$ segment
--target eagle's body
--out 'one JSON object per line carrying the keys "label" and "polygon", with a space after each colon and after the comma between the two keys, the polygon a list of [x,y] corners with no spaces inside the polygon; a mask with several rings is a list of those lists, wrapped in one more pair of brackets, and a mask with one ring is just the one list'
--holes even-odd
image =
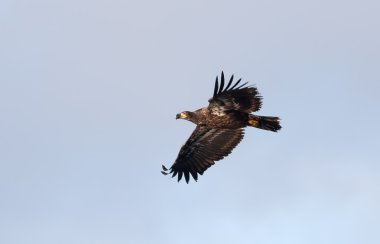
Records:
{"label": "eagle's body", "polygon": [[232,86],[233,75],[225,88],[224,86],[224,75],[222,71],[220,87],[218,81],[218,76],[216,79],[213,97],[209,99],[209,106],[192,112],[186,111],[176,115],[176,119],[186,119],[198,125],[191,136],[181,148],[176,160],[168,172],[167,168],[163,166],[164,171],[161,172],[165,175],[171,173],[174,178],[178,173],[178,180],[179,182],[184,174],[187,184],[191,175],[196,181],[199,174],[203,174],[206,169],[229,154],[243,138],[244,134],[244,127],[249,126],[272,131],[277,131],[281,128],[278,117],[257,116],[250,113],[258,111],[261,107],[261,97],[255,87],[249,86],[245,86],[247,83],[238,86],[240,79]]}
{"label": "eagle's body", "polygon": [[185,117],[178,117],[181,118],[186,119],[198,125],[203,125],[212,128],[229,128],[229,129],[245,127],[249,119],[248,114],[233,110],[225,114],[220,116],[215,114],[208,108],[202,108],[192,112],[184,111],[181,116],[187,116]]}

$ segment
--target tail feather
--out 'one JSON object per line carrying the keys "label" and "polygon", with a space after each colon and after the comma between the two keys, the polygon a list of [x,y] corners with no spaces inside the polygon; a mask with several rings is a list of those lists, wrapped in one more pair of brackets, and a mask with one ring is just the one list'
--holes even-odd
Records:
{"label": "tail feather", "polygon": [[257,128],[271,131],[276,132],[281,129],[280,120],[280,118],[278,117],[264,116],[260,116],[249,114],[248,126],[256,127]]}

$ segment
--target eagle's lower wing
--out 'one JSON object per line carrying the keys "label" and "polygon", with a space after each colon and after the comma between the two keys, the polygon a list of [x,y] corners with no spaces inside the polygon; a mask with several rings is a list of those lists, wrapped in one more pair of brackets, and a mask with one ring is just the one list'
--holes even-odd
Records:
{"label": "eagle's lower wing", "polygon": [[216,78],[213,97],[209,99],[209,108],[211,112],[217,115],[223,115],[230,110],[234,110],[249,113],[257,111],[261,108],[261,98],[256,87],[248,86],[244,86],[248,83],[240,84],[241,78],[236,83],[232,85],[233,79],[233,74],[231,77],[227,85],[228,86],[224,86],[225,82],[224,74],[222,71],[220,86],[218,80],[218,76]]}
{"label": "eagle's lower wing", "polygon": [[183,175],[188,184],[190,173],[195,180],[197,180],[198,174],[202,175],[206,169],[207,169],[217,161],[222,159],[231,153],[231,152],[242,139],[244,135],[244,131],[242,128],[236,129],[223,129],[209,128],[205,126],[197,126],[187,141],[181,148],[176,160],[168,172],[165,166],[163,166],[164,171],[161,172],[166,175],[172,173],[172,177],[175,177],[178,173],[178,181],[180,181]]}

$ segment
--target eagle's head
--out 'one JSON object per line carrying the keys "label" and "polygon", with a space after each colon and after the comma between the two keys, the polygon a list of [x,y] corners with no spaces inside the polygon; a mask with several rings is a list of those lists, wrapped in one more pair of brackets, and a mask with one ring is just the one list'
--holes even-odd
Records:
{"label": "eagle's head", "polygon": [[192,113],[188,111],[183,111],[185,112],[182,112],[176,115],[176,119],[181,119],[190,120],[191,116],[192,118]]}

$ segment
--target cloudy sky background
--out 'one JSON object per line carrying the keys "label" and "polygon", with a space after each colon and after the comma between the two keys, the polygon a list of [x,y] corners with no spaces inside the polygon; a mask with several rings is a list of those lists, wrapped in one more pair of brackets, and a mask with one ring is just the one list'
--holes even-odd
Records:
{"label": "cloudy sky background", "polygon": [[[264,1],[157,1],[83,0],[47,1],[6,0],[0,3],[0,242],[9,244],[24,243],[48,244],[119,243],[261,243],[265,244],[290,243],[366,243],[380,243],[380,132],[378,124],[380,119],[380,2],[372,0]],[[256,85],[265,99],[260,114],[281,116],[284,130],[274,133],[248,128],[244,139],[231,155],[211,168],[195,183],[186,184],[161,175],[161,163],[170,167],[180,148],[195,126],[187,121],[175,121],[175,114],[184,110],[193,110],[207,105],[207,99],[212,95],[214,78],[223,70],[227,76],[232,74]]]}

